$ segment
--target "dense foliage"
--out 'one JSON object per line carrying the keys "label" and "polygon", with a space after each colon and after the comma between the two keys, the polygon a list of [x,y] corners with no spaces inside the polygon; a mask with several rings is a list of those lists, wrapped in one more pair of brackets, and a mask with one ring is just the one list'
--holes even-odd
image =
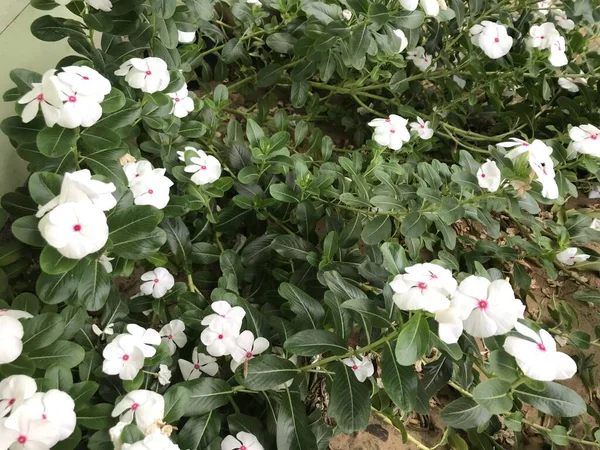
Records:
{"label": "dense foliage", "polygon": [[[0,218],[15,235],[0,247],[0,449],[42,448],[73,449],[326,449],[333,435],[365,429],[374,413],[426,450],[404,426],[410,416],[428,414],[440,389],[454,399],[442,408],[443,442],[454,448],[493,448],[508,433],[518,445],[529,426],[557,446],[576,442],[600,448],[600,414],[575,391],[559,383],[579,372],[585,386],[593,389],[592,363],[584,351],[599,345],[600,337],[578,330],[574,302],[600,303],[600,294],[580,271],[598,269],[599,214],[573,200],[582,195],[598,198],[600,144],[598,24],[600,7],[595,0],[534,1],[528,0],[329,0],[222,0],[60,0],[79,20],[46,14],[33,22],[31,32],[44,42],[66,39],[74,52],[41,75],[22,68],[10,71],[15,87],[4,94],[5,101],[15,101],[16,115],[3,120],[1,128],[30,167],[28,186],[3,196]],[[574,300],[555,299],[545,326],[528,313],[525,300],[538,301],[531,287],[533,275],[553,281],[565,276],[579,284]],[[543,424],[523,417],[530,407],[553,418]],[[53,0],[31,0],[33,7],[50,11],[59,5]],[[558,350],[554,335],[570,355]]]}

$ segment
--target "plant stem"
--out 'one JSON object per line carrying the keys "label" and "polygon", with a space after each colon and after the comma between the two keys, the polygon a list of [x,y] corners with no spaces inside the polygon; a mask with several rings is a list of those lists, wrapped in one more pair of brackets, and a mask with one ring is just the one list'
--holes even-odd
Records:
{"label": "plant stem", "polygon": [[426,446],[417,439],[410,434],[404,430],[399,429],[387,415],[373,407],[371,407],[372,413],[397,430],[402,434],[406,434],[408,440],[421,450],[432,450],[431,448]]}
{"label": "plant stem", "polygon": [[298,234],[296,233],[289,228],[270,212],[267,211],[268,217],[289,234],[296,236],[294,235]]}
{"label": "plant stem", "polygon": [[193,293],[200,293],[199,289],[196,287],[193,281],[192,275],[193,274],[189,273],[187,275],[187,282],[189,291]]}

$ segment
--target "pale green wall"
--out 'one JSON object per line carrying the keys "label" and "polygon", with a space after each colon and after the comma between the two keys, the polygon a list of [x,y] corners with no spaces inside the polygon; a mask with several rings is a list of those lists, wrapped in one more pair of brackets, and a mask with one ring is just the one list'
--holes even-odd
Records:
{"label": "pale green wall", "polygon": [[[25,68],[42,73],[46,70],[54,67],[59,60],[67,54],[72,53],[65,40],[57,42],[47,42],[39,41],[31,35],[30,28],[31,23],[38,17],[47,14],[65,17],[71,16],[69,12],[64,6],[50,11],[40,11],[29,6],[29,0],[0,0],[0,94],[15,86],[9,78],[9,71],[14,68]],[[26,163],[20,159],[6,137],[0,132],[0,195],[10,191],[24,183],[27,176]],[[14,115],[14,102],[6,103],[2,101],[0,95],[0,121],[9,116]]]}

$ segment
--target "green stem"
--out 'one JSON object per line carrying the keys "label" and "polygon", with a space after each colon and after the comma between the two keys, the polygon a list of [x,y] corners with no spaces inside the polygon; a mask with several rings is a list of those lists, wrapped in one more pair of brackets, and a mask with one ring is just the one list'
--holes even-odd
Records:
{"label": "green stem", "polygon": [[372,413],[397,430],[402,434],[406,434],[407,439],[416,446],[419,450],[432,450],[431,448],[426,446],[417,439],[410,434],[404,430],[399,429],[394,423],[394,422],[389,416],[373,407],[371,407]]}
{"label": "green stem", "polygon": [[192,275],[193,274],[189,273],[187,275],[187,282],[189,291],[193,293],[200,293],[199,289],[196,287],[193,281]]}
{"label": "green stem", "polygon": [[283,223],[276,217],[270,212],[266,211],[269,218],[273,221],[281,228],[287,232],[287,233],[295,236],[297,233],[293,231]]}

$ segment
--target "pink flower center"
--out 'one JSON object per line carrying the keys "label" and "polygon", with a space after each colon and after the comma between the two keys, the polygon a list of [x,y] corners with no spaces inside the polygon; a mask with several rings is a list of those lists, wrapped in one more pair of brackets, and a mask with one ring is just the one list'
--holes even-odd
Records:
{"label": "pink flower center", "polygon": [[82,80],[89,80],[89,77],[85,76],[81,77],[84,79]]}
{"label": "pink flower center", "polygon": [[391,129],[390,132],[391,133],[393,134],[397,131],[395,129]]}
{"label": "pink flower center", "polygon": [[0,309],[0,312],[4,312],[8,311],[8,309]]}
{"label": "pink flower center", "polygon": [[390,118],[386,119],[385,120],[386,123],[390,123],[392,121],[389,119]]}
{"label": "pink flower center", "polygon": [[40,102],[44,101],[44,95],[42,94],[40,94],[37,96],[37,100]]}
{"label": "pink flower center", "polygon": [[485,172],[484,174],[483,172],[481,175],[481,178],[485,178],[486,176]]}
{"label": "pink flower center", "polygon": [[525,142],[525,143],[522,144],[522,146],[527,147],[531,144]]}
{"label": "pink flower center", "polygon": [[420,127],[422,129],[426,128],[425,127],[425,125],[421,124]]}
{"label": "pink flower center", "polygon": [[148,192],[148,194],[152,195],[154,191],[151,189],[149,189]]}
{"label": "pink flower center", "polygon": [[598,137],[599,136],[595,134],[591,136],[592,141],[593,140],[596,140]]}
{"label": "pink flower center", "polygon": [[545,352],[546,350],[546,348],[544,344],[542,343],[538,343],[537,345],[539,350]]}
{"label": "pink flower center", "polygon": [[170,334],[167,336],[168,340],[172,340],[173,339],[173,335],[171,334]]}
{"label": "pink flower center", "polygon": [[12,406],[16,401],[16,399],[15,398],[11,398],[8,403],[8,406]]}
{"label": "pink flower center", "polygon": [[124,354],[122,357],[123,362],[124,361],[128,361],[130,357],[129,356],[128,354]]}
{"label": "pink flower center", "polygon": [[78,232],[80,232],[82,228],[83,227],[79,224],[77,224],[73,226],[73,231]]}
{"label": "pink flower center", "polygon": [[178,98],[176,98],[173,100],[177,103],[181,100]]}
{"label": "pink flower center", "polygon": [[133,403],[131,407],[132,412],[133,411],[136,411],[139,407],[140,405],[137,403]]}
{"label": "pink flower center", "polygon": [[253,354],[252,352],[247,352],[246,354],[246,358],[248,359],[252,358]]}
{"label": "pink flower center", "polygon": [[499,43],[500,41],[500,40],[497,36],[494,40],[495,43]]}
{"label": "pink flower center", "polygon": [[220,317],[225,318],[226,316],[227,315],[221,314],[219,314]]}
{"label": "pink flower center", "polygon": [[19,437],[18,435],[17,442],[20,444],[24,445],[27,441],[27,436],[23,435],[20,435]]}
{"label": "pink flower center", "polygon": [[194,364],[194,369],[198,370],[200,369],[200,365],[198,364]]}
{"label": "pink flower center", "polygon": [[76,96],[69,96],[68,99],[69,102],[74,103],[78,100],[77,99]]}
{"label": "pink flower center", "polygon": [[478,305],[479,308],[482,309],[487,309],[488,307],[488,303],[487,301],[482,299],[483,300],[479,300]]}
{"label": "pink flower center", "polygon": [[221,340],[225,337],[221,334],[219,334],[218,337],[219,340]]}
{"label": "pink flower center", "polygon": [[438,277],[437,275],[431,272],[430,273],[430,279],[437,279]]}
{"label": "pink flower center", "polygon": [[208,168],[204,165],[200,166],[201,170],[205,170]]}
{"label": "pink flower center", "polygon": [[429,62],[428,58],[424,58],[424,62],[427,63]]}
{"label": "pink flower center", "polygon": [[422,290],[422,291],[427,289],[427,284],[423,282],[419,282],[417,285],[418,289]]}
{"label": "pink flower center", "polygon": [[135,176],[135,178],[139,177],[140,175],[138,172]]}
{"label": "pink flower center", "polygon": [[148,70],[144,73],[149,76],[150,75],[152,75],[152,72],[149,70]]}
{"label": "pink flower center", "polygon": [[47,415],[46,414],[42,414],[42,419],[45,420],[47,419]]}
{"label": "pink flower center", "polygon": [[541,40],[545,39],[545,36],[541,36],[540,39],[543,39]]}
{"label": "pink flower center", "polygon": [[155,284],[159,283],[160,280],[157,278],[156,277],[153,281]]}
{"label": "pink flower center", "polygon": [[247,447],[244,445],[243,444],[240,448],[240,450],[247,450]]}
{"label": "pink flower center", "polygon": [[352,368],[353,372],[354,371],[358,370],[358,366],[357,365],[353,365]]}

